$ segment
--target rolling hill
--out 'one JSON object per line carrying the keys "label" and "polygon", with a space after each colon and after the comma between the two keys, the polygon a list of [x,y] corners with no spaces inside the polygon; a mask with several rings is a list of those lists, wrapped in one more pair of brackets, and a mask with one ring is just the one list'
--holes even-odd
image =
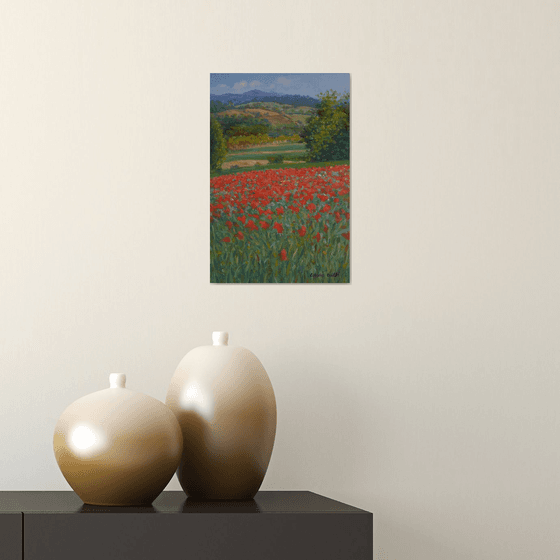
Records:
{"label": "rolling hill", "polygon": [[215,114],[216,117],[225,116],[232,116],[261,117],[267,120],[273,125],[284,124],[298,124],[298,120],[284,113],[260,108],[242,108],[238,109],[229,109]]}
{"label": "rolling hill", "polygon": [[231,102],[234,106],[256,101],[263,101],[274,102],[296,106],[309,106],[314,107],[319,103],[319,99],[309,96],[305,96],[294,94],[280,94],[273,92],[266,92],[259,90],[252,90],[247,92],[238,94],[229,93],[221,94],[210,94],[210,101],[219,101],[225,104]]}

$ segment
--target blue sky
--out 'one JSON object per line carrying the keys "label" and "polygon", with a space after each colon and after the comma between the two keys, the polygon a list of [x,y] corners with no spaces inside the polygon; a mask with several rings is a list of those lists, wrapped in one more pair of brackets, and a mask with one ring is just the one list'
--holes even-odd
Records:
{"label": "blue sky", "polygon": [[244,73],[218,74],[210,74],[210,90],[212,94],[235,93],[241,93],[256,89],[268,92],[277,92],[281,94],[296,94],[316,97],[318,93],[333,89],[341,93],[350,92],[350,74],[324,73]]}

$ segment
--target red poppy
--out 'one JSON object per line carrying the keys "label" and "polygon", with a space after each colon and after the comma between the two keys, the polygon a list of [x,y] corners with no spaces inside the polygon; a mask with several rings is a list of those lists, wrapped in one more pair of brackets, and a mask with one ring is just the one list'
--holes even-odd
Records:
{"label": "red poppy", "polygon": [[327,232],[328,232],[328,227],[326,224],[324,227],[324,231]]}
{"label": "red poppy", "polygon": [[245,227],[251,230],[258,230],[258,227],[253,220],[249,220],[246,225]]}
{"label": "red poppy", "polygon": [[306,231],[306,227],[304,226],[303,226],[298,230],[298,234],[302,237],[305,235]]}
{"label": "red poppy", "polygon": [[311,212],[315,211],[316,207],[315,204],[311,203],[308,206],[307,204],[307,210],[308,208],[309,212]]}
{"label": "red poppy", "polygon": [[259,223],[260,223],[262,229],[268,229],[270,226],[270,224],[264,221],[260,221]]}
{"label": "red poppy", "polygon": [[228,237],[224,237],[222,240],[222,241],[227,243],[231,242],[231,239]]}
{"label": "red poppy", "polygon": [[228,228],[228,229],[232,230],[231,229],[233,225],[234,224],[230,221],[226,221],[226,224]]}
{"label": "red poppy", "polygon": [[281,223],[276,222],[273,227],[274,228],[277,230],[278,234],[284,233],[283,232],[283,227]]}
{"label": "red poppy", "polygon": [[245,239],[244,238],[244,234],[240,231],[238,233],[237,231],[236,237],[237,237],[241,240]]}
{"label": "red poppy", "polygon": [[342,218],[341,217],[340,212],[336,211],[338,212],[335,212],[335,220],[337,223],[341,221]]}
{"label": "red poppy", "polygon": [[243,215],[238,218],[240,222],[241,221],[244,225],[246,222],[246,217]]}
{"label": "red poppy", "polygon": [[317,213],[314,217],[315,220],[318,221],[319,221],[320,217],[321,219],[321,214],[319,213]]}
{"label": "red poppy", "polygon": [[327,204],[328,205],[326,205],[322,208],[321,212],[325,213],[330,211],[331,210],[331,206]]}
{"label": "red poppy", "polygon": [[342,235],[345,239],[349,240],[350,238],[350,232],[345,232],[347,233],[342,233]]}
{"label": "red poppy", "polygon": [[320,237],[320,233],[317,233],[316,236],[312,236],[318,241],[320,241],[321,235]]}
{"label": "red poppy", "polygon": [[287,253],[286,249],[282,249],[280,253],[280,258],[282,261],[286,261],[287,259]]}
{"label": "red poppy", "polygon": [[283,207],[280,207],[276,208],[276,211],[277,215],[281,215],[284,214],[284,209]]}

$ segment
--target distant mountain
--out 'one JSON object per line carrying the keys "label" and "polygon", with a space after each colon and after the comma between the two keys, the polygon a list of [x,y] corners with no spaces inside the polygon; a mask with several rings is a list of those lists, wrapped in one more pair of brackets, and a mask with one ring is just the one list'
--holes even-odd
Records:
{"label": "distant mountain", "polygon": [[239,94],[228,93],[222,94],[210,94],[210,101],[219,101],[227,105],[230,101],[235,105],[239,105],[255,101],[256,102],[263,101],[294,105],[295,106],[309,106],[314,107],[319,103],[319,99],[309,96],[305,96],[294,94],[280,94],[273,92],[266,92],[259,90],[253,90]]}

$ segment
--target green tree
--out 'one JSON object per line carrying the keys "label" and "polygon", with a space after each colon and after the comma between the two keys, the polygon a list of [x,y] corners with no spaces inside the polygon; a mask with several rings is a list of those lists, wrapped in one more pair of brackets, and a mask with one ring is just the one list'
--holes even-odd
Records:
{"label": "green tree", "polygon": [[330,161],[347,160],[350,156],[350,99],[348,93],[340,95],[334,89],[318,95],[320,101],[316,109],[316,114],[309,119],[304,129],[302,136],[307,146],[310,161]]}
{"label": "green tree", "polygon": [[223,111],[227,109],[227,106],[222,102],[218,100],[211,100],[210,105],[210,112],[213,113],[217,113]]}
{"label": "green tree", "polygon": [[[223,134],[226,139],[238,135],[246,135],[260,133],[267,133],[271,128],[270,122],[263,118],[257,118],[245,115],[221,115],[216,115],[216,118],[219,122],[222,128]],[[260,131],[259,133],[254,131],[243,134],[242,130],[258,126]]]}
{"label": "green tree", "polygon": [[221,169],[222,164],[225,160],[227,155],[227,145],[223,135],[222,129],[218,121],[211,116],[210,121],[210,164],[211,170]]}

